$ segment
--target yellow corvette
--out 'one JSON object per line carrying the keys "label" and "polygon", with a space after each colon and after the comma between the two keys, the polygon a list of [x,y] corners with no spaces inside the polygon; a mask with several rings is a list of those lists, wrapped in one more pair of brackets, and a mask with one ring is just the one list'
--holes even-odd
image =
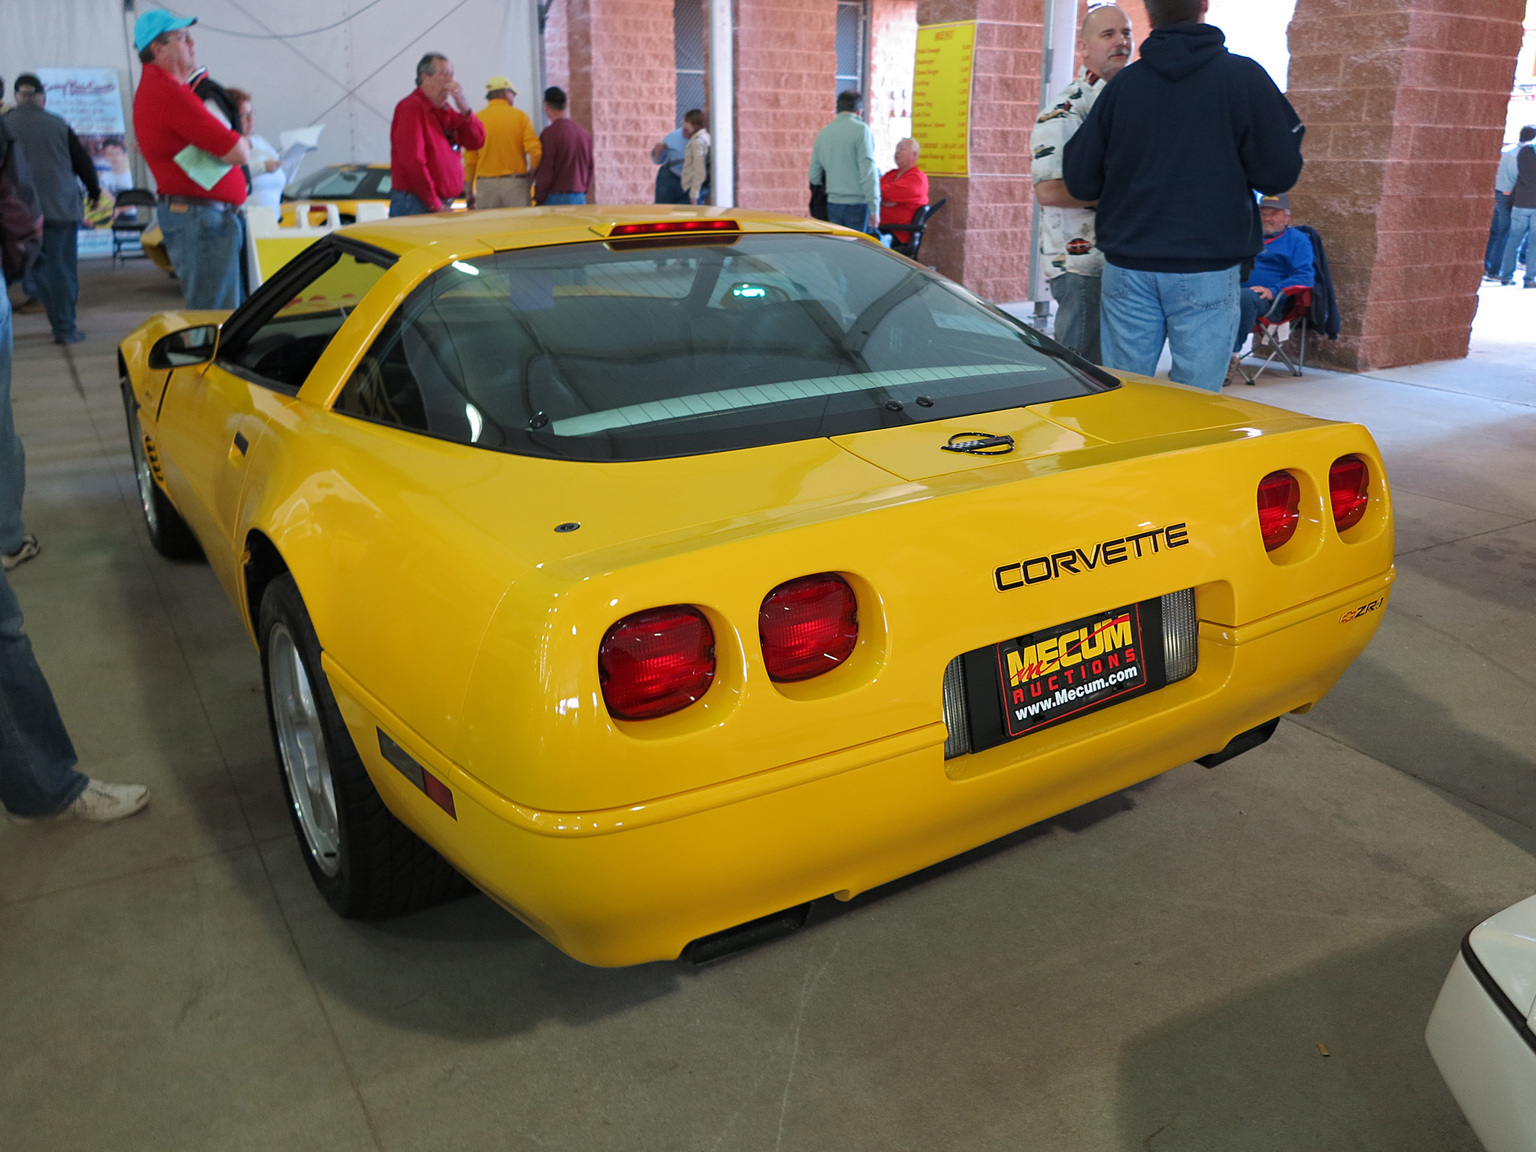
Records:
{"label": "yellow corvette", "polygon": [[314,244],[231,314],[161,313],[122,342],[119,362],[144,514],[151,540],[168,556],[206,555],[261,651],[272,732],[301,848],[319,890],[346,917],[387,917],[444,896],[466,877],[574,958],[605,966],[705,954],[828,896],[849,897],[1198,757],[1212,764],[1264,741],[1282,715],[1314,705],[1374,636],[1393,576],[1390,494],[1378,451],[1365,429],[1097,370],[954,284],[854,234],[816,221],[733,210],[635,207],[488,212],[353,225]]}

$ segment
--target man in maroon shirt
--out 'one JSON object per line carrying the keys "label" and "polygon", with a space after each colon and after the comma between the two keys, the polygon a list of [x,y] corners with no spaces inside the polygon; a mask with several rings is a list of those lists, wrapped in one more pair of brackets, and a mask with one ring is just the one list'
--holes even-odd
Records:
{"label": "man in maroon shirt", "polygon": [[461,149],[477,150],[485,144],[485,128],[471,110],[455,77],[451,62],[440,54],[428,53],[417,64],[415,90],[396,105],[391,126],[391,218],[442,211],[463,193],[465,180]]}
{"label": "man in maroon shirt", "polygon": [[[895,168],[880,177],[881,209],[879,223],[882,227],[911,222],[917,211],[929,203],[928,175],[918,168],[919,146],[915,139],[905,138],[898,142],[895,151]],[[886,243],[905,244],[911,240],[911,232],[883,233],[882,238]]]}
{"label": "man in maroon shirt", "polygon": [[196,18],[177,17],[162,9],[151,9],[136,19],[134,41],[144,68],[134,102],[134,128],[141,151],[155,179],[158,195],[157,219],[164,235],[166,251],[181,285],[187,305],[193,309],[233,309],[243,297],[240,269],[246,231],[240,209],[246,197],[246,181],[240,166],[249,161],[249,144],[239,132],[217,121],[187,84],[196,69],[193,39],[187,30]]}
{"label": "man in maroon shirt", "polygon": [[549,87],[544,94],[545,113],[550,123],[540,135],[543,153],[534,181],[534,202],[538,205],[561,205],[586,204],[593,170],[593,142],[590,133],[568,116],[566,93],[558,87]]}

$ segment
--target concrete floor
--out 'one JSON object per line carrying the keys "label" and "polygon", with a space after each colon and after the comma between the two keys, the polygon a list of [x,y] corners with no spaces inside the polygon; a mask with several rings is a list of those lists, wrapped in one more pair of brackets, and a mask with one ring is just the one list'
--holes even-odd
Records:
{"label": "concrete floor", "polygon": [[1368,423],[1386,451],[1398,498],[1401,577],[1378,641],[1312,714],[1285,720],[1272,743],[1213,772],[1190,765],[844,908],[795,936],[702,970],[667,963],[607,972],[575,964],[478,896],[392,924],[364,926],[336,919],[310,888],[281,805],[253,652],[207,568],[169,564],[150,551],[139,524],[115,379],[113,343],[144,315],[178,299],[170,282],[141,265],[85,270],[83,326],[92,339],[66,353],[49,342],[41,316],[18,318],[14,408],[29,453],[28,521],[46,551],[12,577],[85,769],[106,779],[148,781],[156,795],[148,814],[111,828],[0,825],[0,1146],[10,1152],[52,1149],[221,1149],[924,1150],[1435,1150],[1477,1149],[1421,1042],[1425,1018],[1462,935],[1477,920],[1536,890],[1536,708],[1536,393],[1531,302],[1516,289],[1490,289],[1471,360],[1357,377],[1270,378],[1248,393],[1269,403]]}

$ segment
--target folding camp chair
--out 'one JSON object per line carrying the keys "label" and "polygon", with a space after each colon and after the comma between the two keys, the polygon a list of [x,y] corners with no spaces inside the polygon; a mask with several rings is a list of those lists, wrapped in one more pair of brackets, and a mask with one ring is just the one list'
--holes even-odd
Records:
{"label": "folding camp chair", "polygon": [[[1259,375],[1278,358],[1293,376],[1301,376],[1304,368],[1308,322],[1312,299],[1312,288],[1305,286],[1292,286],[1283,289],[1280,296],[1267,314],[1261,314],[1254,327],[1252,344],[1239,360],[1239,370],[1247,384],[1255,385]],[[1264,358],[1251,372],[1241,364],[1244,359],[1260,357]],[[1295,339],[1294,351],[1287,345]]]}

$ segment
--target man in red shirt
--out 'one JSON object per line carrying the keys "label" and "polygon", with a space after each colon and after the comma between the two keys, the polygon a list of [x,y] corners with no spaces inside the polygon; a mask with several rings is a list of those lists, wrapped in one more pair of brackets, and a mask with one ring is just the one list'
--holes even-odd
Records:
{"label": "man in red shirt", "polygon": [[240,269],[246,231],[240,208],[246,198],[246,181],[240,166],[249,162],[249,143],[235,130],[217,121],[187,84],[196,69],[193,39],[187,30],[196,18],[177,17],[162,9],[151,9],[136,19],[134,41],[144,68],[134,102],[134,128],[141,151],[155,179],[158,195],[157,219],[164,235],[166,250],[181,285],[187,305],[193,309],[233,309],[244,298]]}
{"label": "man in red shirt", "polygon": [[485,128],[472,111],[455,77],[452,63],[442,54],[428,53],[417,64],[415,90],[396,105],[391,126],[391,217],[431,213],[445,209],[464,192],[465,179],[461,149],[477,150],[485,146]]}
{"label": "man in red shirt", "polygon": [[[918,142],[910,137],[898,142],[895,151],[895,168],[880,177],[881,208],[879,222],[881,226],[910,223],[919,209],[929,203],[929,177],[917,167],[920,149]],[[881,233],[886,243],[905,244],[911,240],[911,232]]]}
{"label": "man in red shirt", "polygon": [[566,94],[560,87],[549,87],[544,94],[545,113],[550,123],[540,135],[543,153],[534,181],[534,201],[536,205],[585,205],[593,171],[593,142],[590,133],[568,116]]}

